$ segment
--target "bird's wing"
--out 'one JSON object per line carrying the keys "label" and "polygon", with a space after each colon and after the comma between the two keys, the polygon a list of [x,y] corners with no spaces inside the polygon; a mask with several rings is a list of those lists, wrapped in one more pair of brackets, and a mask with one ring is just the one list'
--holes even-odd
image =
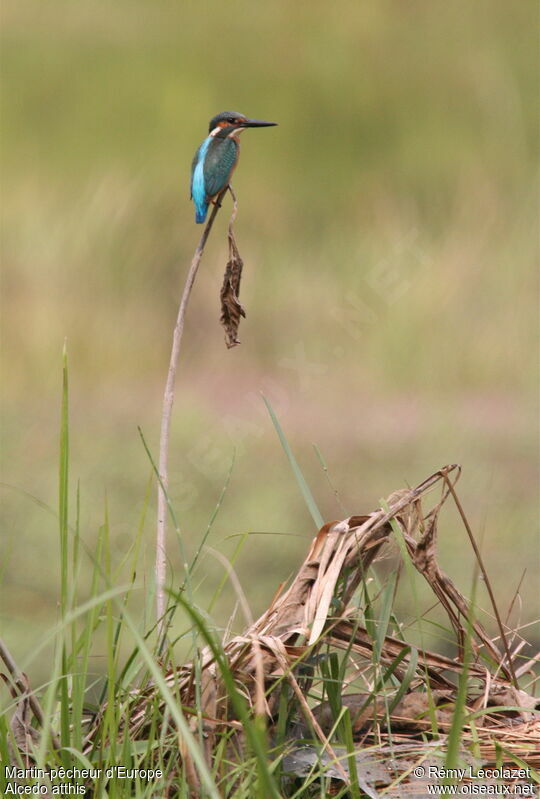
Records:
{"label": "bird's wing", "polygon": [[193,197],[193,182],[194,172],[197,165],[199,159],[199,155],[203,144],[201,144],[197,150],[193,158],[192,163],[191,169],[190,190],[190,199],[194,198]]}
{"label": "bird's wing", "polygon": [[237,142],[229,138],[224,139],[214,138],[208,149],[204,164],[204,173],[205,189],[208,197],[213,197],[221,191],[228,185],[230,177],[238,156],[238,146]]}

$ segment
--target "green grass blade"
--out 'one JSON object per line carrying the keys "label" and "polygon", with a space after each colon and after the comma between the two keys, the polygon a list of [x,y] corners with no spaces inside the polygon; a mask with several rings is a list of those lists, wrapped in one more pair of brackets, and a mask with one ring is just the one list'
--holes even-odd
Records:
{"label": "green grass blade", "polygon": [[175,594],[176,600],[182,604],[211,650],[222,677],[236,715],[242,724],[246,738],[257,760],[260,785],[258,795],[263,799],[281,799],[281,797],[271,770],[267,752],[266,729],[263,718],[252,717],[245,700],[237,689],[234,678],[230,670],[229,665],[221,647],[209,629],[200,613],[180,594]]}
{"label": "green grass blade", "polygon": [[309,487],[301,471],[275,413],[270,403],[263,394],[262,397],[280,441],[296,479],[305,502],[318,530],[324,525],[324,520],[319,510]]}
{"label": "green grass blade", "polygon": [[[69,470],[69,413],[67,348],[64,342],[62,361],[62,390],[60,432],[59,493],[59,529],[61,585],[60,592],[60,604],[62,620],[66,617],[70,600],[68,561],[69,563],[68,516]],[[60,707],[60,729],[62,746],[67,747],[70,743],[70,716],[68,674],[70,670],[66,644],[68,637],[68,630],[64,628],[61,633],[58,644],[61,648],[61,675],[59,679]],[[65,750],[62,754],[63,765],[68,769],[70,762],[69,753]]]}
{"label": "green grass blade", "polygon": [[362,799],[363,794],[360,789],[355,752],[355,747],[353,737],[353,733],[351,717],[349,708],[345,708],[345,711],[341,720],[341,727],[343,731],[343,741],[346,747],[348,768],[350,780],[350,793],[351,799]]}
{"label": "green grass blade", "polygon": [[407,691],[411,682],[415,675],[418,661],[418,653],[416,649],[412,647],[406,647],[403,651],[406,656],[410,651],[410,659],[402,681],[398,690],[389,705],[388,711],[390,715],[394,709]]}
{"label": "green grass blade", "polygon": [[455,697],[451,728],[448,735],[445,761],[445,765],[449,770],[458,767],[462,736],[462,732],[465,721],[468,683],[469,679],[469,668],[472,656],[473,626],[472,616],[476,589],[476,580],[473,580],[473,586],[471,600],[469,606],[469,615],[466,621],[466,634],[464,644],[462,669],[459,675],[457,693]]}
{"label": "green grass blade", "polygon": [[373,650],[373,656],[374,662],[379,663],[383,645],[388,629],[394,598],[397,572],[390,575],[387,583],[383,591],[381,599],[381,608],[378,621],[376,626],[374,647]]}
{"label": "green grass blade", "polygon": [[69,466],[69,423],[68,414],[69,410],[68,397],[68,370],[66,345],[64,344],[62,374],[62,393],[60,427],[60,452],[59,475],[59,529],[60,539],[61,593],[60,600],[62,615],[66,614],[69,593],[68,592],[68,488]]}
{"label": "green grass blade", "polygon": [[121,601],[117,599],[117,604],[136,642],[138,649],[150,672],[166,704],[172,718],[177,726],[179,733],[182,737],[197,769],[203,785],[211,799],[221,799],[218,789],[206,763],[204,756],[193,735],[179,705],[165,680],[161,666],[155,660],[147,646],[143,637],[139,631],[137,625]]}

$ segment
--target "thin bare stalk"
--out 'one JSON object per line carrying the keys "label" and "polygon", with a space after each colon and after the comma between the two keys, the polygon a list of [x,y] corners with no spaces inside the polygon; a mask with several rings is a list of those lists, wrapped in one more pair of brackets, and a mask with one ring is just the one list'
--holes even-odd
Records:
{"label": "thin bare stalk", "polygon": [[[44,726],[44,714],[40,704],[36,696],[30,692],[27,684],[25,680],[25,676],[20,670],[4,642],[0,638],[0,656],[11,676],[15,688],[19,691],[22,698],[27,698],[30,706],[34,714],[40,725]],[[59,739],[55,733],[51,731],[50,734],[53,747],[57,750],[61,748]]]}
{"label": "thin bare stalk", "polygon": [[[158,470],[160,478],[158,482],[158,496],[155,577],[156,581],[156,600],[158,631],[158,638],[162,640],[165,627],[166,600],[165,595],[166,567],[166,541],[168,505],[166,493],[168,489],[169,481],[168,463],[171,419],[174,399],[176,373],[184,329],[185,316],[189,299],[206,243],[227,188],[218,197],[194,254],[184,287],[173,334],[171,353],[163,400],[161,423]],[[236,202],[233,214],[236,214]]]}
{"label": "thin bare stalk", "polygon": [[236,219],[237,212],[238,208],[237,198],[233,189],[230,185],[228,189],[230,193],[233,200],[233,210],[230,219],[228,229],[228,235],[229,241],[234,241],[233,226]]}
{"label": "thin bare stalk", "polygon": [[518,681],[515,673],[513,659],[510,650],[502,621],[496,602],[492,587],[481,555],[464,510],[451,482],[445,473],[444,478],[464,525],[481,571],[495,616],[501,639],[506,657],[507,664],[502,663],[501,666],[510,678],[515,688],[519,689]]}

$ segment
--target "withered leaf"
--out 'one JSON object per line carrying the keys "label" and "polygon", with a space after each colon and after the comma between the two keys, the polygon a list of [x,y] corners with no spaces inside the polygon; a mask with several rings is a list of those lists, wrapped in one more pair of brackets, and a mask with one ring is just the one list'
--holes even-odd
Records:
{"label": "withered leaf", "polygon": [[232,231],[229,230],[229,260],[227,264],[220,294],[221,304],[221,312],[220,321],[225,331],[226,347],[231,348],[239,344],[238,331],[241,317],[245,318],[246,314],[239,300],[240,285],[243,265]]}

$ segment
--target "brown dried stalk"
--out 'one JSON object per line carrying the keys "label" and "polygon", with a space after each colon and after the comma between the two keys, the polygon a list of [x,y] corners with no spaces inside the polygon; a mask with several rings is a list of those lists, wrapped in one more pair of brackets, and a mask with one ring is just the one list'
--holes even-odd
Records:
{"label": "brown dried stalk", "polygon": [[506,657],[506,663],[501,665],[509,674],[516,689],[518,688],[518,681],[514,669],[513,658],[511,654],[501,617],[496,603],[492,587],[484,565],[483,560],[462,505],[451,483],[446,478],[450,493],[451,493],[467,533],[477,559],[496,619]]}
{"label": "brown dried stalk", "polygon": [[[32,711],[40,725],[44,725],[45,721],[42,708],[34,693],[30,692],[26,675],[20,670],[4,642],[0,638],[0,656],[9,672],[13,686],[11,690],[15,698],[18,692],[20,702],[24,700],[28,702],[29,707]],[[58,751],[60,748],[60,742],[56,734],[51,730],[50,734],[53,747]]]}
{"label": "brown dried stalk", "polygon": [[[209,219],[194,254],[184,287],[173,334],[172,347],[163,400],[160,437],[158,474],[159,472],[156,542],[156,561],[155,565],[157,621],[158,637],[162,641],[166,628],[165,616],[166,608],[165,590],[166,570],[166,541],[168,505],[167,494],[169,482],[168,462],[171,418],[174,399],[176,373],[184,329],[185,316],[190,296],[207,240],[223,198],[228,188],[222,191],[214,205]],[[236,200],[233,213],[236,214]]]}

